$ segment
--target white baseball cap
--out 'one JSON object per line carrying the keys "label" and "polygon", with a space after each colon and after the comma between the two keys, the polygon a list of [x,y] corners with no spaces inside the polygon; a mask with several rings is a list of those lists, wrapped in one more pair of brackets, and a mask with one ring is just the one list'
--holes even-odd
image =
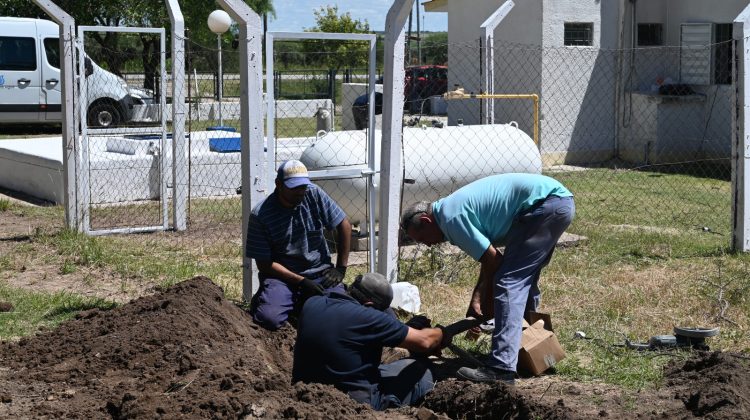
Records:
{"label": "white baseball cap", "polygon": [[277,174],[277,179],[282,181],[287,188],[294,188],[311,184],[308,171],[305,165],[298,160],[287,160],[280,165]]}

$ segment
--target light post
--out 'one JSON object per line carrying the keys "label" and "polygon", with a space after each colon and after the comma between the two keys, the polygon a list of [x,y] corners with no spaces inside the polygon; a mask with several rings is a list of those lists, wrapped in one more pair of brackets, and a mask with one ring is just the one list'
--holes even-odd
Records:
{"label": "light post", "polygon": [[218,61],[218,94],[217,94],[219,114],[219,126],[223,126],[222,101],[223,91],[222,56],[222,34],[228,30],[232,21],[229,15],[223,10],[214,10],[208,17],[208,26],[211,31],[217,35]]}

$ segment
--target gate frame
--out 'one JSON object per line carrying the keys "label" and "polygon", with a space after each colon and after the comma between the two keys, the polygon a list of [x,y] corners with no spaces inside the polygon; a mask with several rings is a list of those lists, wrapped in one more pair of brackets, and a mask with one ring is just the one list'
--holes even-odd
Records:
{"label": "gate frame", "polygon": [[[162,213],[162,225],[92,230],[90,224],[91,206],[89,174],[90,170],[89,151],[89,129],[87,123],[88,100],[80,99],[78,113],[80,122],[81,132],[79,139],[79,159],[78,184],[80,188],[80,196],[82,224],[82,231],[91,236],[150,232],[167,230],[169,226],[168,190],[167,186],[166,144],[167,131],[166,122],[166,34],[165,28],[123,27],[95,26],[79,26],[77,42],[78,58],[78,84],[79,98],[88,98],[87,93],[88,87],[85,81],[85,62],[82,58],[85,54],[85,32],[151,33],[160,35],[160,99],[161,139],[159,147],[160,196]],[[106,135],[113,134],[143,134],[143,128],[113,128],[111,129],[95,129],[96,134]]]}
{"label": "gate frame", "polygon": [[273,52],[274,40],[329,40],[369,42],[368,83],[368,127],[367,138],[368,150],[366,168],[332,169],[309,171],[310,179],[338,179],[367,178],[368,232],[368,254],[369,271],[374,272],[376,267],[375,250],[375,213],[378,196],[376,190],[377,186],[375,175],[381,173],[375,164],[375,118],[376,50],[377,34],[307,32],[266,32],[266,98],[267,132],[266,139],[268,152],[266,153],[268,174],[266,191],[273,191],[276,172],[275,102]]}

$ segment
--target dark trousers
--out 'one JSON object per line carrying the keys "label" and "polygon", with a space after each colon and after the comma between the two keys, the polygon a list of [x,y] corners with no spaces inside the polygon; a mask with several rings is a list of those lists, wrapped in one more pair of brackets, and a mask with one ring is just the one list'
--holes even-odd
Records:
{"label": "dark trousers", "polygon": [[[251,313],[254,321],[263,327],[270,330],[277,330],[288,320],[290,316],[300,312],[301,294],[299,287],[287,285],[284,281],[273,278],[266,278],[261,281],[261,286],[252,299],[251,306]],[[345,292],[345,288],[343,284],[339,284],[333,288],[325,289],[328,291],[336,291],[341,293]],[[323,279],[318,277],[311,279],[318,283]]]}
{"label": "dark trousers", "polygon": [[434,388],[434,382],[431,370],[431,363],[426,358],[406,358],[387,364],[381,364],[379,367],[381,378],[378,388],[371,392],[359,391],[348,392],[350,396],[358,402],[369,404],[376,410],[380,411],[390,408],[415,405],[429,392]]}

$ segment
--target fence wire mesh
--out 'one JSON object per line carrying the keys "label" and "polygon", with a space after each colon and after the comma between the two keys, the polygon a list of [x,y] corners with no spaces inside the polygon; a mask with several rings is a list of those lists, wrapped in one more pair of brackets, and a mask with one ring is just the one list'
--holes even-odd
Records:
{"label": "fence wire mesh", "polygon": [[[496,43],[491,54],[478,43],[447,44],[448,64],[406,66],[403,106],[404,117],[402,206],[418,200],[434,201],[479,178],[501,172],[538,171],[559,179],[577,195],[578,223],[663,229],[707,229],[730,241],[731,113],[736,89],[732,73],[733,43],[724,42],[699,48],[657,47],[607,51],[589,47],[549,47]],[[160,165],[167,165],[167,185],[189,187],[188,231],[174,235],[155,235],[153,247],[177,245],[185,252],[206,260],[210,270],[238,291],[241,274],[241,250],[239,55],[229,42],[222,43],[222,72],[219,78],[218,47],[186,41],[186,82],[182,87],[188,106],[187,124],[188,165],[186,178],[171,180],[171,142],[162,145],[157,138],[158,105],[158,79],[143,61],[143,41],[136,39],[120,44],[88,42],[87,55],[99,66],[123,77],[130,89],[140,91],[152,121],[123,120],[118,122],[138,132],[104,139],[103,148],[129,147],[108,160],[100,175],[92,161],[92,221],[103,227],[158,223],[162,213]],[[273,58],[275,166],[285,159],[302,159],[313,171],[368,166],[367,130],[368,46],[364,41],[278,41]],[[443,282],[471,273],[475,263],[448,246],[429,250],[418,248],[401,248],[401,281],[417,275],[430,275]],[[316,180],[344,209],[363,234],[367,230],[367,197],[364,178]],[[445,99],[442,94],[460,87],[467,93],[517,95],[493,99]],[[380,142],[382,96],[375,96],[376,142]],[[481,86],[488,70],[481,63],[489,54],[492,58],[492,86]],[[137,196],[115,196],[119,190],[137,191]],[[426,251],[428,265],[416,263]],[[95,190],[103,194],[100,201],[93,200]],[[167,78],[167,91],[171,95],[172,82]]]}
{"label": "fence wire mesh", "polygon": [[[497,42],[489,52],[477,42],[448,45],[448,91],[461,87],[465,93],[505,95],[539,95],[539,115],[535,121],[534,101],[523,97],[486,99],[466,98],[446,101],[447,126],[442,129],[436,116],[421,116],[416,129],[404,128],[405,177],[403,206],[419,200],[431,201],[445,196],[476,179],[496,173],[520,171],[541,172],[558,179],[576,194],[577,222],[615,228],[626,226],[662,231],[699,229],[719,234],[727,246],[731,235],[731,162],[732,107],[736,89],[732,73],[733,41],[704,46],[639,48],[622,50],[607,50],[589,47],[545,47]],[[428,251],[428,264],[415,264],[424,249],[401,249],[401,274],[406,281],[411,274],[432,275],[438,280],[454,279],[475,263],[448,246]],[[488,71],[482,64],[485,57],[492,57],[492,84],[486,87],[481,84]]]}
{"label": "fence wire mesh", "polygon": [[[161,76],[161,36],[157,33],[133,33],[85,31],[82,41],[84,48],[78,58],[82,61],[85,98],[81,116],[87,127],[87,137],[84,146],[88,159],[82,170],[86,171],[84,186],[89,205],[90,229],[100,231],[123,228],[163,226],[166,207],[163,196],[165,180],[161,172],[166,144],[162,135],[162,112],[160,104]],[[128,72],[139,74],[127,81],[124,77]]]}
{"label": "fence wire mesh", "polygon": [[[369,41],[355,40],[306,39],[302,40],[279,40],[274,42],[273,55],[268,57],[274,64],[274,78],[275,118],[274,131],[276,160],[272,166],[278,167],[283,160],[299,159],[312,171],[333,171],[352,168],[365,169],[373,164],[368,160],[367,97],[369,83],[370,45]],[[368,231],[367,222],[369,218],[366,179],[356,176],[352,178],[329,177],[318,178],[313,181],[338,203],[346,213],[362,241],[355,241],[355,248],[364,251]],[[352,255],[352,263],[365,263],[368,257],[366,252],[359,257]],[[329,247],[333,252],[337,252],[335,241],[329,240]]]}

